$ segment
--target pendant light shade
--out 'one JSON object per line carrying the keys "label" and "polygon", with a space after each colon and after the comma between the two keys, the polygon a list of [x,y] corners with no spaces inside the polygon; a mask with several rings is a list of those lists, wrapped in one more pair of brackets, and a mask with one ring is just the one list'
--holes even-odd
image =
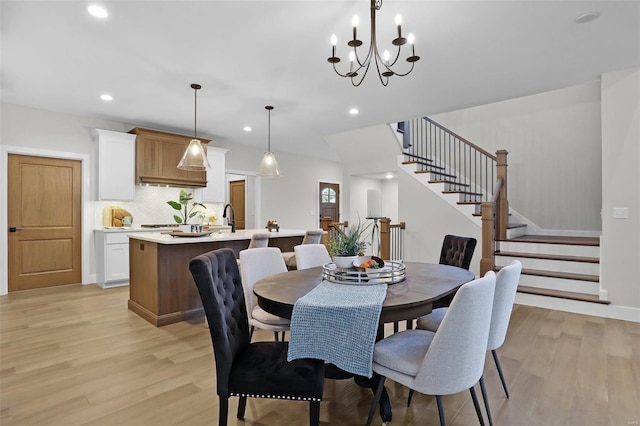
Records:
{"label": "pendant light shade", "polygon": [[274,107],[272,106],[264,106],[268,111],[268,150],[265,154],[259,166],[258,175],[262,177],[277,177],[281,176],[280,170],[278,164],[274,155],[271,151],[270,146],[270,114]]}
{"label": "pendant light shade", "polygon": [[194,138],[190,142],[177,166],[178,169],[193,171],[206,171],[206,169],[211,167],[207,158],[206,152],[200,141],[197,137],[196,127],[197,121],[197,90],[201,89],[200,84],[191,84],[191,86],[194,90]]}

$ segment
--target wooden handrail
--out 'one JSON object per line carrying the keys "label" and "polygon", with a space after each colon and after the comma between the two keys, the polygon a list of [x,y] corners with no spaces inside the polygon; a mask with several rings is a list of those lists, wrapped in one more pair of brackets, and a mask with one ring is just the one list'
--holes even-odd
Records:
{"label": "wooden handrail", "polygon": [[435,126],[445,131],[454,136],[465,144],[470,146],[476,150],[482,153],[497,162],[497,156],[490,153],[457,134],[449,129],[434,121],[428,117],[423,117],[423,119],[429,122]]}

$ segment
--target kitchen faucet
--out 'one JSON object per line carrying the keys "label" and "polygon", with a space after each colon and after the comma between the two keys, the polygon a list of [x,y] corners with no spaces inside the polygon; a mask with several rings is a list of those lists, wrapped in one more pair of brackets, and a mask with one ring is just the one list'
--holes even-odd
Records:
{"label": "kitchen faucet", "polygon": [[[227,219],[227,225],[231,225],[231,232],[234,233],[236,232],[235,211],[234,207],[230,204],[226,204],[224,208],[223,215],[222,217]],[[227,210],[228,207],[232,208],[231,209],[231,214],[229,218],[227,218]],[[233,219],[231,221],[231,217],[232,215]]]}

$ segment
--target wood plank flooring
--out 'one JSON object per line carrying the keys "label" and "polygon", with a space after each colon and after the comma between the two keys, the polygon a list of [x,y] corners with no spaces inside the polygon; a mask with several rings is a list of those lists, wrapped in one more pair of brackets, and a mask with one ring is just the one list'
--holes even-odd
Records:
{"label": "wood plank flooring", "polygon": [[[137,425],[216,425],[219,418],[211,342],[204,322],[186,322],[155,328],[127,309],[128,287],[104,290],[94,285],[80,285],[19,292],[0,297],[0,422],[3,426],[24,425]],[[515,305],[506,343],[498,350],[512,397],[505,399],[491,355],[486,359],[485,375],[495,425],[638,425],[640,415],[640,324]],[[327,380],[321,410],[321,424],[326,425],[364,425],[372,394],[349,380]],[[238,399],[232,398],[230,406],[229,425],[307,425],[308,405],[301,402],[249,399],[244,422],[234,419]],[[415,394],[411,407],[406,408],[407,388],[388,380],[393,407],[393,425],[438,425],[435,397]],[[477,423],[469,392],[443,397],[448,425],[472,425]],[[255,339],[271,340],[273,334],[257,332]]]}

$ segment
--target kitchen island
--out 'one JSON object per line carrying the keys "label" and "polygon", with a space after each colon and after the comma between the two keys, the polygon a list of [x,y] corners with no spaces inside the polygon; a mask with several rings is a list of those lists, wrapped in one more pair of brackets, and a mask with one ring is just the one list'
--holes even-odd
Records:
{"label": "kitchen island", "polygon": [[[251,229],[234,232],[218,232],[198,237],[176,236],[160,233],[129,234],[130,297],[128,303],[128,308],[157,327],[204,316],[201,300],[189,269],[189,263],[192,258],[209,251],[225,247],[230,248],[238,255],[239,251],[247,248],[254,233],[266,233],[266,229]],[[269,246],[277,247],[283,251],[293,251],[293,247],[301,243],[305,233],[305,230],[294,230],[280,229],[279,232],[270,232]]]}

